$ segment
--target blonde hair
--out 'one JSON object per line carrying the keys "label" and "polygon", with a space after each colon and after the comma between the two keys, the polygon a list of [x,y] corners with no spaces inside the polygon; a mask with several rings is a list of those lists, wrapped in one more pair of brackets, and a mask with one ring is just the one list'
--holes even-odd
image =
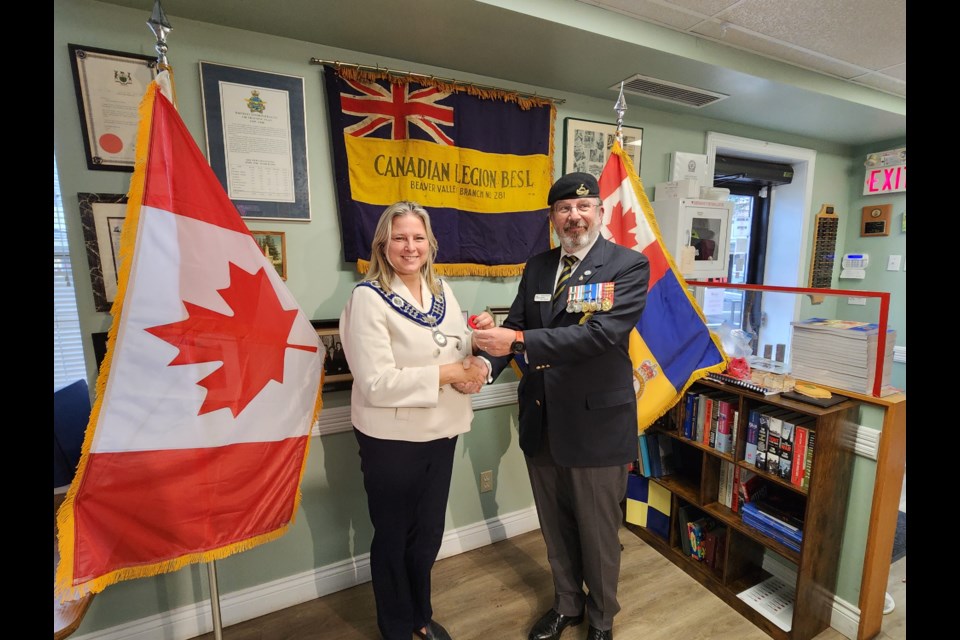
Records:
{"label": "blonde hair", "polygon": [[392,235],[393,220],[401,216],[412,215],[418,217],[424,225],[429,245],[429,252],[425,261],[420,270],[421,276],[425,279],[432,294],[439,295],[443,289],[433,267],[438,249],[438,243],[432,229],[428,212],[418,203],[410,201],[400,201],[386,208],[378,221],[372,242],[370,264],[364,279],[368,281],[377,281],[384,291],[392,291],[390,285],[397,272],[386,257],[386,247]]}

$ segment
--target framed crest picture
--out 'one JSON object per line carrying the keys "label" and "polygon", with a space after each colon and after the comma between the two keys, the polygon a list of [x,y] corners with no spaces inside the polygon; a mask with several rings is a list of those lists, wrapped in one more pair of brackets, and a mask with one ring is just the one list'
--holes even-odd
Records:
{"label": "framed crest picture", "polygon": [[200,61],[200,73],[208,160],[215,174],[229,197],[243,217],[255,219],[296,220],[310,221],[304,86],[304,78]]}
{"label": "framed crest picture", "polygon": [[[564,132],[564,173],[577,172],[587,172],[598,178],[609,156],[615,139],[617,127],[613,124],[566,118]],[[633,163],[636,174],[640,175],[641,150],[643,129],[623,126],[622,130],[623,138],[623,148]]]}
{"label": "framed crest picture", "polygon": [[133,172],[135,160],[134,146],[139,122],[139,106],[148,85],[156,75],[156,57],[69,44],[68,48],[70,53],[88,169]]}

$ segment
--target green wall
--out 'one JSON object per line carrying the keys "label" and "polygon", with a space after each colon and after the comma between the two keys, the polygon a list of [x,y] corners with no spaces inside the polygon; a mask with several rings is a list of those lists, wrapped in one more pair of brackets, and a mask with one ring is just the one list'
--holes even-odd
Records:
{"label": "green wall", "polygon": [[[198,66],[200,60],[302,76],[305,80],[312,220],[308,222],[249,221],[250,229],[273,229],[286,231],[289,268],[287,284],[308,316],[318,319],[337,318],[357,277],[354,266],[342,261],[320,67],[308,64],[311,57],[387,66],[547,95],[566,100],[558,109],[555,133],[555,176],[562,172],[563,120],[568,117],[614,122],[613,95],[609,102],[440,68],[187,20],[170,14],[169,59],[174,68],[179,111],[201,149],[205,149]],[[279,540],[217,562],[221,595],[317,569],[367,553],[371,536],[354,437],[350,432],[313,438],[303,484],[303,500],[293,528]],[[95,312],[86,263],[76,192],[126,193],[131,174],[87,170],[67,46],[71,43],[135,53],[153,54],[153,38],[145,24],[150,6],[139,12],[87,0],[54,0],[54,140],[76,280],[81,325],[88,347],[88,370],[93,377],[94,363],[88,335],[110,328],[110,314]],[[860,198],[856,187],[862,178],[863,153],[843,145],[692,116],[682,116],[631,106],[623,124],[645,129],[640,176],[652,197],[654,185],[668,179],[671,151],[704,153],[706,132],[713,131],[817,150],[814,202],[830,202],[859,221]],[[533,507],[533,502],[516,434],[516,405],[478,410],[471,432],[459,439],[446,523],[448,531]],[[77,634],[86,634],[152,616],[207,599],[206,566],[195,565],[171,574],[123,582],[109,587],[95,599]],[[511,304],[518,278],[492,279],[465,278],[451,281],[462,307],[472,311]],[[862,564],[865,523],[856,518],[847,523],[851,546],[845,545],[842,566]],[[859,588],[858,570],[842,578],[839,596],[855,604]],[[487,468],[495,470],[495,492],[480,495],[477,475]],[[872,476],[855,485],[853,502],[870,500]],[[347,391],[324,395],[326,408],[348,404]],[[874,267],[870,288],[888,288],[887,274]],[[882,242],[903,241],[902,235],[885,240],[870,239],[870,253]],[[906,344],[905,326],[898,335],[897,344]],[[844,240],[852,247],[851,228],[848,224]],[[903,299],[905,284],[896,293]]]}

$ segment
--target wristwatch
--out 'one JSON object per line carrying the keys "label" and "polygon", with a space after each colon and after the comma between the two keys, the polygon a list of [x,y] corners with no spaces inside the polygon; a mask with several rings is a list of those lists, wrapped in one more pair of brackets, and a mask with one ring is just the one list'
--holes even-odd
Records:
{"label": "wristwatch", "polygon": [[523,331],[515,331],[515,338],[511,345],[511,353],[517,354],[524,353],[526,349],[525,344],[523,340]]}

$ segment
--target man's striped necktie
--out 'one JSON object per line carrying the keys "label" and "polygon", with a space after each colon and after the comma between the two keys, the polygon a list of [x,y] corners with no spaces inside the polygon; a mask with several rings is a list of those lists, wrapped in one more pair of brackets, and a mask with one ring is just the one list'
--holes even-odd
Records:
{"label": "man's striped necktie", "polygon": [[579,259],[574,255],[565,255],[563,259],[564,264],[557,282],[553,296],[553,303],[557,302],[564,288],[571,275],[573,266]]}

